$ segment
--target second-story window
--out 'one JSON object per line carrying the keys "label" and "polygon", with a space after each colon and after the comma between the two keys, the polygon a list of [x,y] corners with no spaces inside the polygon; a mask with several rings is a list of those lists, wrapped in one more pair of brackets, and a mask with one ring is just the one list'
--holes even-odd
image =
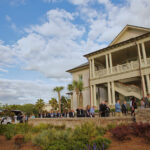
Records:
{"label": "second-story window", "polygon": [[79,75],[79,81],[82,81],[83,77],[82,75]]}

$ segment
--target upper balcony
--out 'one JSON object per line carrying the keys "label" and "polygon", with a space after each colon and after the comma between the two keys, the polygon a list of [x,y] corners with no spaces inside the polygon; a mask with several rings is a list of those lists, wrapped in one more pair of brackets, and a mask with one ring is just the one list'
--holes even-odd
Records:
{"label": "upper balcony", "polygon": [[146,67],[150,67],[150,50],[149,52],[150,46],[150,41],[146,41],[137,45],[136,44],[123,49],[119,49],[115,51],[109,52],[105,52],[104,55],[99,56],[94,58],[90,60],[90,79],[106,77],[107,76],[123,73],[127,72],[131,72],[135,70],[142,69]]}
{"label": "upper balcony", "polygon": [[[95,71],[95,75],[96,79],[98,77],[103,77],[111,74],[115,74],[122,73],[135,70],[138,69],[140,69],[140,64],[138,60],[134,61],[132,61],[128,63],[123,64],[112,67],[112,72],[110,68],[106,69],[102,69]],[[150,58],[147,58],[147,64],[145,64],[143,58],[141,64],[141,68],[150,66]]]}

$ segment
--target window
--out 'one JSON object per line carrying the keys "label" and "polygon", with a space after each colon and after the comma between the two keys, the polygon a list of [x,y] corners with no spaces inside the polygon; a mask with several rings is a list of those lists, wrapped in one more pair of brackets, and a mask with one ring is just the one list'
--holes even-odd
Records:
{"label": "window", "polygon": [[79,81],[82,81],[83,78],[82,75],[79,75]]}

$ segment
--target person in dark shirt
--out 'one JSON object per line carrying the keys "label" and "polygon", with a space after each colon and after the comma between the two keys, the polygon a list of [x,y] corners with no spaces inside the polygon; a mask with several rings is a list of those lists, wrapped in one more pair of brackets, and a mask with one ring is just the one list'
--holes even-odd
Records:
{"label": "person in dark shirt", "polygon": [[85,111],[82,107],[81,110],[81,117],[85,117]]}
{"label": "person in dark shirt", "polygon": [[123,101],[125,102],[121,105],[122,115],[123,113],[126,117],[127,113],[127,108],[126,101]]}
{"label": "person in dark shirt", "polygon": [[86,112],[86,117],[90,117],[90,107],[91,106],[87,105]]}
{"label": "person in dark shirt", "polygon": [[106,115],[107,106],[106,105],[104,101],[102,101],[102,102],[99,106],[99,110],[101,117],[105,117]]}
{"label": "person in dark shirt", "polygon": [[132,104],[131,117],[132,115],[135,116],[135,109],[137,109],[136,98],[134,96],[132,99]]}
{"label": "person in dark shirt", "polygon": [[109,117],[110,111],[110,107],[109,109],[108,103],[109,102],[105,101],[106,110],[105,113],[105,117]]}
{"label": "person in dark shirt", "polygon": [[77,117],[82,117],[81,113],[81,109],[79,108],[76,109],[77,115]]}

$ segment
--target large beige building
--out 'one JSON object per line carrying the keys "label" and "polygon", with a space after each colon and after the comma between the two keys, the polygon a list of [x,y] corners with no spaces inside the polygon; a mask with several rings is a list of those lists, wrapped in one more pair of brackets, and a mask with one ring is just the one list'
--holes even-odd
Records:
{"label": "large beige building", "polygon": [[[81,77],[84,84],[83,97],[83,107],[86,107],[86,105],[89,105],[98,107],[99,103],[104,100],[108,101],[109,105],[114,105],[117,99],[124,100],[128,96],[134,96],[139,99],[146,96],[150,93],[150,29],[148,28],[139,27],[135,26],[127,25],[116,37],[110,44],[108,47],[98,50],[83,56],[88,59],[88,63],[82,65],[67,71],[72,74],[74,80],[79,80]],[[72,106],[75,110],[77,107],[77,100],[76,96],[75,91],[73,93]]]}

